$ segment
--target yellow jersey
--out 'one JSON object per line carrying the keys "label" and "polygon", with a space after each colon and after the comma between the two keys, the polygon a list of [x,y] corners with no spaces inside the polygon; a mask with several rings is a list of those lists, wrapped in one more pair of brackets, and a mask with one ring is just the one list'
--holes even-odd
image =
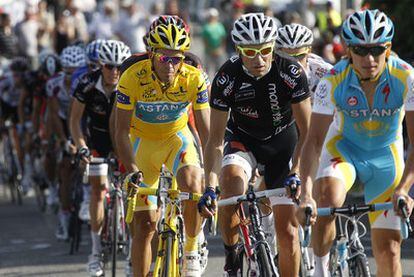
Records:
{"label": "yellow jersey", "polygon": [[135,136],[144,138],[157,139],[163,139],[175,134],[181,130],[187,125],[188,117],[187,112],[191,103],[194,110],[199,110],[209,108],[208,92],[206,82],[202,70],[187,64],[183,63],[174,80],[170,86],[163,89],[154,72],[153,72],[151,60],[147,54],[136,57],[136,62],[128,64],[128,68],[124,68],[117,87],[117,108],[127,110],[134,110],[131,122],[130,133]]}

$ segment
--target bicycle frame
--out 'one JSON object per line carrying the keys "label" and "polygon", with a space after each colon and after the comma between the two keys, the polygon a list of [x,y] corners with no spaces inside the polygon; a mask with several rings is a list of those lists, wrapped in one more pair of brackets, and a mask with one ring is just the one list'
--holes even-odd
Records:
{"label": "bicycle frame", "polygon": [[[128,210],[127,219],[131,219],[132,206],[134,206],[137,194],[144,195],[152,195],[157,196],[160,210],[160,219],[158,223],[158,229],[159,239],[155,264],[153,273],[153,277],[164,276],[172,277],[179,276],[183,259],[184,225],[181,206],[183,200],[199,201],[202,194],[182,192],[177,189],[176,182],[172,182],[173,175],[166,170],[163,165],[160,175],[160,183],[159,188],[155,188],[135,187],[135,195],[128,195]],[[167,272],[163,272],[163,264],[169,264]],[[171,240],[171,245],[167,242]]]}
{"label": "bicycle frame", "polygon": [[[219,206],[237,204],[239,213],[240,222],[239,227],[241,234],[243,245],[248,261],[249,270],[255,270],[259,271],[258,265],[256,268],[256,257],[257,253],[256,250],[262,243],[265,247],[267,252],[271,252],[269,246],[265,238],[265,234],[262,226],[261,217],[261,212],[258,206],[258,204],[262,198],[280,194],[280,190],[278,189],[256,192],[254,191],[253,186],[249,183],[248,189],[245,195],[233,197],[219,201]],[[279,277],[278,272],[273,260],[274,259],[268,259],[274,276]],[[249,212],[249,218],[246,217],[242,203],[247,201]]]}

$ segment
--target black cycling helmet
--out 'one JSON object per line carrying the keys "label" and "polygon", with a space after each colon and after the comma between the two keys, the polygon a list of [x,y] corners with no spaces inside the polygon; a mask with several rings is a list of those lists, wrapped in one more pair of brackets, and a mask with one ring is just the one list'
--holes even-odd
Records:
{"label": "black cycling helmet", "polygon": [[59,57],[57,55],[53,54],[49,54],[44,58],[43,62],[40,67],[40,72],[50,77],[62,70],[62,68]]}
{"label": "black cycling helmet", "polygon": [[30,67],[29,63],[27,59],[23,57],[17,57],[13,59],[10,65],[10,67],[11,71],[18,72],[24,72],[29,70],[30,68]]}

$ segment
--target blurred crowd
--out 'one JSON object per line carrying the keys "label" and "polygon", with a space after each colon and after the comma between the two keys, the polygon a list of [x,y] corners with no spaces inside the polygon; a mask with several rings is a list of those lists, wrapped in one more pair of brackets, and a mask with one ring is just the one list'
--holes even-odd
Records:
{"label": "blurred crowd", "polygon": [[[35,0],[14,0],[4,4],[5,0],[0,6],[0,62],[4,67],[14,56],[24,56],[30,60],[33,68],[37,68],[37,56],[43,51],[52,51],[58,53],[66,46],[76,44],[85,44],[95,39],[120,39],[130,46],[132,52],[145,52],[143,37],[153,19],[159,14],[171,14],[180,16],[191,25],[192,37],[197,36],[202,38],[204,49],[203,58],[210,76],[214,74],[227,58],[236,53],[230,35],[234,20],[244,13],[261,11],[278,19],[280,25],[292,23],[300,23],[314,31],[315,43],[312,51],[323,57],[327,62],[334,63],[343,55],[344,49],[340,41],[339,32],[342,18],[331,1],[327,1],[322,4],[315,5],[312,0],[301,1],[301,5],[291,6],[287,9],[274,10],[268,1],[236,0],[174,0],[154,1],[132,0],[61,0],[57,1]],[[196,53],[203,53],[197,48]]]}

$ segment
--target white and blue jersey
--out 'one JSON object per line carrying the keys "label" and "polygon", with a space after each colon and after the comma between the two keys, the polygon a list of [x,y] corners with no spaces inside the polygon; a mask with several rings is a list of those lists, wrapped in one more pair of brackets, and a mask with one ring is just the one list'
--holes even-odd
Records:
{"label": "white and blue jersey", "polygon": [[[367,203],[376,203],[389,201],[394,189],[400,181],[404,167],[402,135],[402,121],[406,111],[414,111],[414,72],[411,66],[402,60],[392,56],[387,59],[386,65],[379,77],[377,86],[375,90],[371,108],[364,92],[360,86],[360,82],[349,60],[342,60],[320,81],[314,95],[313,112],[319,114],[334,115],[334,119],[329,128],[323,147],[317,178],[328,177],[335,177],[340,179],[348,190],[357,178],[365,185],[365,199]],[[398,218],[378,212],[369,216],[373,227],[395,229],[399,228]]]}

